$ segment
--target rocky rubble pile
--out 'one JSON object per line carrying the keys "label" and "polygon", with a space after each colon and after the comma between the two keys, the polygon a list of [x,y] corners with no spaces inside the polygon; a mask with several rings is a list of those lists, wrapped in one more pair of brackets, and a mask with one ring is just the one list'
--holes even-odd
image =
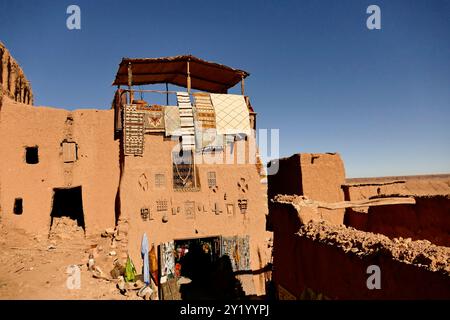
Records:
{"label": "rocky rubble pile", "polygon": [[59,218],[53,218],[53,220],[50,232],[50,239],[70,239],[76,237],[84,238],[84,229],[80,226],[78,226],[77,221],[72,219],[68,217],[61,217]]}
{"label": "rocky rubble pile", "polygon": [[[143,278],[142,274],[137,274],[131,279],[127,279],[126,274],[126,266],[128,263],[128,233],[129,225],[127,219],[120,219],[115,228],[107,228],[101,234],[101,238],[84,252],[88,254],[86,264],[93,278],[99,279],[114,284],[120,293],[128,299],[142,298],[146,300],[158,300],[158,295],[157,288],[154,283],[147,285],[143,282]],[[130,259],[130,266],[134,266]]]}
{"label": "rocky rubble pile", "polygon": [[361,257],[368,257],[377,254],[382,254],[395,260],[425,268],[431,271],[444,273],[450,276],[450,247],[437,246],[426,240],[418,240],[414,241],[409,238],[405,239],[401,238],[390,239],[384,235],[361,231],[341,225],[331,225],[323,222],[310,222],[302,226],[298,233],[299,236],[308,238],[319,242],[338,247],[347,253],[351,253]]}

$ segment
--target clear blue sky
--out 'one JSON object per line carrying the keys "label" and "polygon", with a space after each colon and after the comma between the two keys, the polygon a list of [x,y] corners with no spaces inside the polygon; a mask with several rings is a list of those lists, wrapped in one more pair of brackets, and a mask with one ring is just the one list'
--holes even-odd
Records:
{"label": "clear blue sky", "polygon": [[[81,1],[46,1],[0,0],[0,38],[20,63],[32,84],[36,104],[68,108],[109,108],[114,89],[111,85],[121,57],[156,57],[191,53],[199,57],[249,71],[251,75],[246,82],[246,90],[258,114],[258,128],[280,128],[280,152],[283,157],[299,152],[340,152],[345,162],[348,177],[438,173],[450,172],[450,0],[411,0],[273,1]],[[75,3],[81,7],[81,31],[71,31],[66,28],[66,7]],[[372,3],[381,7],[381,30],[366,29],[366,9]]]}

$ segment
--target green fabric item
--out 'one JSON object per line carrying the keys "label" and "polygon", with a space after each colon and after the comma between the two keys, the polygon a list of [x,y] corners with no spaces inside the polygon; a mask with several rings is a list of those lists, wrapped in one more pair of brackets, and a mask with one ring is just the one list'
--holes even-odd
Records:
{"label": "green fabric item", "polygon": [[136,270],[134,265],[132,261],[128,255],[125,269],[125,277],[124,277],[126,282],[134,282],[135,280],[136,274]]}

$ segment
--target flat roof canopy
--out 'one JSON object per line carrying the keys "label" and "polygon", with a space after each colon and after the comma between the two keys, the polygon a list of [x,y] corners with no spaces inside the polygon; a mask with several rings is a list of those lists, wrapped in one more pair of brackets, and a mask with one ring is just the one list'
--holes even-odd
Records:
{"label": "flat roof canopy", "polygon": [[141,85],[163,83],[168,83],[187,88],[188,84],[188,72],[187,67],[189,61],[189,68],[191,83],[191,88],[209,92],[224,93],[230,88],[234,86],[249,75],[248,72],[212,62],[206,61],[190,55],[156,58],[123,58],[119,66],[113,85],[128,85],[128,67],[131,63],[132,79],[132,85]]}

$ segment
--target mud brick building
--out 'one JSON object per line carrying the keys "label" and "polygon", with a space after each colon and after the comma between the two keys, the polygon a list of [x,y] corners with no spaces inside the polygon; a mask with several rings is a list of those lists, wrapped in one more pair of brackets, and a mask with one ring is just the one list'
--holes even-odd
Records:
{"label": "mud brick building", "polygon": [[[178,276],[175,269],[177,250],[188,250],[189,245],[203,245],[212,260],[228,256],[246,294],[264,295],[266,279],[263,270],[270,258],[267,242],[270,234],[265,231],[267,208],[266,186],[257,152],[254,133],[256,116],[248,97],[244,95],[244,80],[249,73],[191,56],[182,56],[152,59],[122,59],[114,83],[118,87],[110,110],[85,109],[72,111],[32,105],[31,87],[16,64],[2,46],[2,104],[0,112],[0,135],[5,138],[0,139],[0,215],[3,224],[20,228],[30,233],[49,233],[56,218],[67,217],[74,220],[87,236],[101,233],[107,228],[117,228],[119,236],[127,239],[127,250],[139,271],[141,267],[140,247],[142,236],[146,233],[150,243],[158,249],[159,282],[164,283]],[[176,85],[178,91],[141,90],[135,86],[157,84]],[[228,89],[241,82],[241,94],[227,94]],[[151,100],[155,95],[166,99],[166,103],[156,103]]]}

